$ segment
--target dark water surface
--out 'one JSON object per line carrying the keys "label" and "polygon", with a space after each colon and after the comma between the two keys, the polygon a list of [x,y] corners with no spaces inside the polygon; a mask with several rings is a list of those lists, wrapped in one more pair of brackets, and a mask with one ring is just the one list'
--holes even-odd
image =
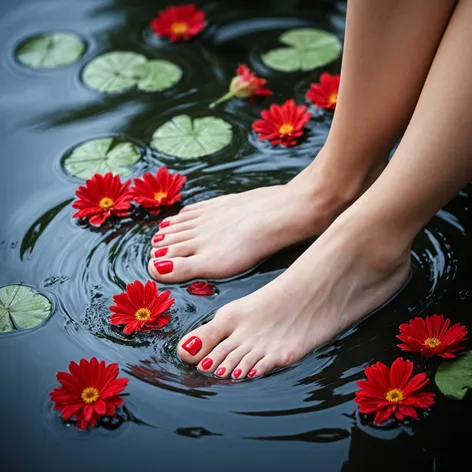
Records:
{"label": "dark water surface", "polygon": [[[208,158],[183,162],[150,151],[147,146],[155,129],[175,113],[208,114],[208,104],[224,93],[238,63],[245,62],[269,79],[277,104],[293,96],[301,103],[310,82],[318,79],[321,71],[288,75],[267,71],[258,61],[258,51],[285,30],[310,24],[343,37],[345,3],[324,1],[208,1],[201,4],[208,13],[210,26],[197,41],[165,46],[149,36],[148,21],[167,2],[128,0],[1,0],[0,5],[0,132],[1,154],[0,191],[0,285],[23,283],[33,286],[53,300],[54,314],[44,326],[28,332],[0,336],[1,469],[5,471],[166,470],[196,470],[391,471],[452,471],[457,460],[466,458],[471,430],[471,395],[461,402],[439,396],[429,415],[409,425],[387,429],[372,428],[356,415],[353,393],[366,365],[376,360],[389,363],[400,354],[395,339],[399,324],[416,315],[443,314],[470,326],[471,302],[471,242],[470,199],[467,189],[453,200],[416,239],[414,246],[414,277],[405,290],[387,306],[333,343],[292,367],[257,380],[236,382],[205,377],[178,360],[174,348],[182,335],[209,317],[223,304],[254,291],[281,273],[303,251],[303,246],[279,254],[246,275],[218,283],[219,295],[211,300],[187,294],[185,284],[168,286],[176,299],[173,323],[158,334],[126,338],[107,324],[108,310],[112,295],[123,290],[127,283],[148,278],[146,268],[151,236],[158,222],[149,219],[129,220],[109,230],[86,230],[72,220],[71,201],[79,181],[65,174],[60,159],[76,144],[98,137],[121,135],[140,144],[147,156],[135,175],[165,165],[188,176],[183,202],[190,203],[219,195],[287,181],[311,162],[326,138],[331,115],[320,113],[310,122],[308,138],[298,147],[287,150],[256,142],[249,125],[273,99],[250,105],[237,99],[213,111],[233,124],[235,138],[231,146]],[[68,361],[95,356],[119,363],[123,374],[130,378],[125,409],[115,421],[88,432],[81,432],[54,413],[47,393],[56,385],[55,372],[67,369]],[[82,85],[79,72],[92,57],[110,50],[131,50],[153,58],[169,58],[184,68],[184,79],[173,89],[160,95],[133,91],[106,96]],[[14,58],[15,47],[29,35],[57,30],[77,32],[88,43],[85,55],[72,65],[52,70],[32,70],[19,65]],[[339,73],[339,61],[323,69],[332,73]]]}

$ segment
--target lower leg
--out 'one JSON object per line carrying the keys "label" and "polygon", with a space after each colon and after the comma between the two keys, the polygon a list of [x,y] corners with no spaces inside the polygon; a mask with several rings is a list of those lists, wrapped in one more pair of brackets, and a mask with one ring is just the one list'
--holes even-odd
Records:
{"label": "lower leg", "polygon": [[[326,144],[313,163],[291,182],[286,185],[263,188],[241,194],[224,196],[189,206],[178,215],[165,220],[169,225],[161,229],[153,243],[149,271],[152,277],[163,282],[177,282],[199,277],[219,278],[234,275],[250,268],[269,255],[285,247],[322,233],[340,213],[361,195],[378,176],[385,166],[388,154],[409,120],[433,57],[456,0],[397,0],[393,1],[357,0],[349,4],[340,92],[332,127]],[[415,56],[413,61],[409,58],[406,51]]]}
{"label": "lower leg", "polygon": [[435,57],[409,126],[391,162],[376,182],[347,210],[329,228],[291,267],[275,280],[258,291],[222,308],[211,322],[190,334],[203,340],[201,351],[193,356],[185,348],[189,338],[185,337],[179,347],[179,354],[192,363],[200,361],[199,368],[226,377],[258,376],[301,359],[312,350],[328,341],[394,295],[406,281],[410,270],[410,244],[415,235],[440,208],[472,179],[472,88],[470,84],[472,73],[472,59],[457,52],[466,51],[469,43],[469,26],[472,20],[472,2],[463,0],[458,3]]}

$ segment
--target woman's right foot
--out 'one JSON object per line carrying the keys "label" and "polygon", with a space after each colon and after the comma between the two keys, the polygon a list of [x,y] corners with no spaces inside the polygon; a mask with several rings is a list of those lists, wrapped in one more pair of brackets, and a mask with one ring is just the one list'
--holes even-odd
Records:
{"label": "woman's right foot", "polygon": [[341,169],[330,170],[332,166],[326,165],[322,151],[315,161],[288,184],[256,189],[239,194],[232,194],[197,203],[184,208],[178,215],[164,219],[153,240],[148,270],[152,277],[163,282],[180,282],[198,278],[226,278],[250,269],[267,257],[284,248],[319,235],[354,201],[375,181],[385,166],[386,159],[376,168],[369,171],[367,175],[355,177],[356,173]]}

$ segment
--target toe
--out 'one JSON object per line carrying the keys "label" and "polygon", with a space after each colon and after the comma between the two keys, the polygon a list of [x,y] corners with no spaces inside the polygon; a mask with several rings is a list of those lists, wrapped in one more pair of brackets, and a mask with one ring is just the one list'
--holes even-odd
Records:
{"label": "toe", "polygon": [[[234,326],[230,323],[225,323],[218,319],[214,319],[206,324],[194,330],[182,338],[178,345],[177,352],[180,358],[184,361],[191,364],[197,364],[209,354],[215,347],[232,333]],[[208,370],[212,371],[210,366]]]}
{"label": "toe", "polygon": [[241,379],[246,377],[249,372],[253,370],[255,365],[264,357],[263,353],[259,351],[253,350],[245,355],[236,366],[233,370],[232,377],[236,379]]}
{"label": "toe", "polygon": [[209,373],[213,372],[218,369],[220,365],[231,352],[235,350],[238,346],[236,340],[230,337],[220,343],[210,352],[205,356],[198,366],[198,369],[204,372]]}
{"label": "toe", "polygon": [[187,230],[189,231],[184,231],[173,234],[168,234],[160,232],[155,235],[152,240],[152,244],[153,248],[170,246],[172,244],[188,241],[194,238],[196,234],[191,230]]}
{"label": "toe", "polygon": [[158,258],[164,258],[187,257],[195,254],[195,249],[190,242],[184,242],[182,243],[174,244],[168,247],[152,248],[150,252],[151,254],[151,258],[157,259]]}
{"label": "toe", "polygon": [[149,261],[148,268],[149,274],[156,280],[166,283],[181,282],[190,280],[204,274],[204,265],[202,262],[202,258],[198,256],[192,256],[188,257],[181,257],[158,259],[152,259]]}
{"label": "toe", "polygon": [[182,223],[188,221],[192,220],[198,217],[200,213],[194,212],[185,212],[184,213],[182,209],[177,215],[171,216],[163,219],[159,225],[160,229],[168,228],[174,225]]}
{"label": "toe", "polygon": [[161,234],[171,234],[180,232],[188,230],[194,229],[196,225],[194,220],[189,220],[187,221],[171,224],[162,228],[160,226],[158,232],[154,235]]}
{"label": "toe", "polygon": [[218,377],[225,378],[230,376],[243,357],[249,352],[250,348],[243,345],[234,350],[228,354],[225,358],[223,362],[221,362],[215,370],[215,373]]}
{"label": "toe", "polygon": [[276,366],[276,359],[268,356],[266,356],[257,362],[253,367],[248,373],[247,376],[250,378],[259,377],[273,370]]}

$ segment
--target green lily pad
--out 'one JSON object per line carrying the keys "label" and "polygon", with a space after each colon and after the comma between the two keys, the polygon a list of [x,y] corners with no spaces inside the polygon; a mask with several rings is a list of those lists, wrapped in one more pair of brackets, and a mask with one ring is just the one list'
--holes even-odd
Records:
{"label": "green lily pad", "polygon": [[472,351],[468,351],[463,355],[458,356],[455,360],[446,360],[442,362],[436,374],[435,379],[436,384],[441,392],[446,395],[451,396],[457,399],[461,399],[465,397],[467,389],[472,389]]}
{"label": "green lily pad", "polygon": [[82,56],[86,48],[84,42],[76,35],[69,33],[54,33],[35,36],[22,43],[16,52],[18,60],[24,65],[34,68],[53,68],[67,65],[72,63]]}
{"label": "green lily pad", "polygon": [[101,55],[95,58],[87,64],[83,71],[82,77],[84,82],[90,87],[102,92],[118,92],[130,89],[146,77],[146,71],[141,67],[148,61],[145,57],[139,54],[131,52],[110,52]]}
{"label": "green lily pad", "polygon": [[103,174],[110,172],[124,176],[128,175],[133,171],[128,167],[138,162],[141,158],[141,154],[137,148],[131,143],[122,141],[115,138],[103,138],[92,140],[78,146],[64,159],[64,166],[67,171],[74,176],[83,179],[90,179],[95,173]]}
{"label": "green lily pad", "polygon": [[300,70],[306,71],[321,67],[331,62],[340,56],[342,48],[341,43],[336,36],[330,33],[320,30],[308,28],[302,28],[289,31],[280,36],[279,40],[289,47],[278,48],[270,51],[262,55],[262,60],[266,66],[279,71],[290,72]]}
{"label": "green lily pad", "polygon": [[5,333],[17,329],[31,329],[41,324],[47,319],[51,312],[51,304],[47,298],[40,294],[34,291],[31,287],[19,285],[9,285],[0,288],[0,333]]}
{"label": "green lily pad", "polygon": [[171,62],[164,60],[151,60],[140,66],[139,73],[143,75],[143,78],[137,83],[138,89],[149,92],[157,92],[165,90],[172,87],[179,82],[182,76],[182,70],[176,65]]}
{"label": "green lily pad", "polygon": [[192,159],[208,155],[216,152],[222,149],[230,143],[232,139],[232,126],[223,119],[215,117],[205,117],[192,119],[187,115],[178,115],[167,122],[155,131],[152,141],[152,146],[159,151],[183,159]]}

